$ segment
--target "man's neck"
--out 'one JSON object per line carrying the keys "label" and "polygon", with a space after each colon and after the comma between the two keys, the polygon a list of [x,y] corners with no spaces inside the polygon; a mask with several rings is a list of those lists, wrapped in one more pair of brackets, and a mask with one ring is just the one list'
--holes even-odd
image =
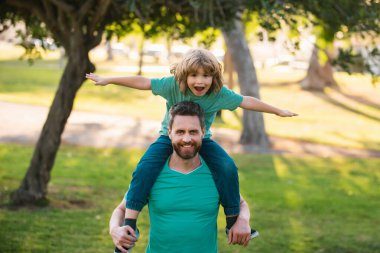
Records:
{"label": "man's neck", "polygon": [[201,165],[201,161],[198,153],[194,158],[188,159],[184,159],[180,157],[174,152],[170,158],[169,163],[169,167],[174,170],[186,174],[191,172],[197,168]]}

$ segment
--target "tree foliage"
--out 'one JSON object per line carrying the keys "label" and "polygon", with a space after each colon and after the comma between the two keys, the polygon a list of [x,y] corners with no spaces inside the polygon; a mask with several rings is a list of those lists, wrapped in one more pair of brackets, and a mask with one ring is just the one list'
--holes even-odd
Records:
{"label": "tree foliage", "polygon": [[297,35],[299,26],[309,26],[318,27],[321,29],[314,29],[318,38],[317,46],[324,51],[325,47],[333,42],[337,38],[337,34],[343,35],[339,39],[345,39],[349,40],[352,36],[360,36],[364,41],[363,45],[360,49],[356,48],[352,44],[348,44],[345,48],[339,48],[337,57],[331,62],[336,66],[350,73],[354,69],[360,72],[367,72],[375,76],[380,74],[374,70],[373,66],[380,66],[380,61],[378,43],[380,31],[380,2],[377,0],[328,0],[324,1],[304,0],[269,0],[265,1],[245,1],[249,11],[256,13],[259,17],[258,22],[262,27],[270,32],[278,30],[284,25],[291,28],[292,33]]}

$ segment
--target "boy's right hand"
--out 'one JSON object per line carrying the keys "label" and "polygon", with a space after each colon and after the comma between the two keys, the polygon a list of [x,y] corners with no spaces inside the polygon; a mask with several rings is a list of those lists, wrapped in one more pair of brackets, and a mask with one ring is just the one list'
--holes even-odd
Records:
{"label": "boy's right hand", "polygon": [[86,74],[86,78],[91,80],[95,82],[95,86],[96,85],[104,86],[109,84],[108,83],[106,79],[96,75],[92,73]]}

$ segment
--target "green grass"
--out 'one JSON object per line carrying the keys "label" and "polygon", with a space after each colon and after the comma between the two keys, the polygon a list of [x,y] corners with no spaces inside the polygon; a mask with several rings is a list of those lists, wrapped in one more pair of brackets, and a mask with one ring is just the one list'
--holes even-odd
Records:
{"label": "green grass", "polygon": [[[378,130],[380,126],[380,87],[371,85],[369,77],[358,75],[350,76],[340,73],[335,76],[341,87],[341,92],[327,89],[325,94],[308,92],[301,90],[296,82],[306,74],[302,71],[279,72],[275,69],[258,70],[258,75],[261,85],[261,100],[281,108],[285,108],[300,114],[297,118],[282,118],[268,114],[264,116],[268,134],[275,136],[350,148],[369,149],[380,151],[380,135]],[[0,100],[49,106],[53,97],[62,72],[57,60],[36,61],[34,65],[30,66],[25,62],[10,60],[0,62]],[[85,82],[78,94],[75,103],[75,109],[113,114],[118,114],[140,118],[161,120],[165,110],[165,102],[161,97],[153,96],[150,91],[140,91],[111,85],[106,87],[95,86],[90,82]],[[222,120],[216,121],[214,126],[241,129],[240,119],[243,111],[239,109],[233,112],[224,111]],[[99,73],[103,75],[132,75],[136,73],[120,72],[112,72],[113,68],[121,66],[114,63],[97,62]],[[160,77],[168,73],[147,73],[147,77]]]}
{"label": "green grass", "polygon": [[[219,244],[220,252],[258,252],[262,253],[319,252],[333,253],[342,252],[371,253],[380,251],[378,236],[380,232],[380,190],[379,186],[380,180],[380,159],[322,158],[307,156],[301,157],[286,155],[250,155],[240,154],[234,156],[239,168],[241,191],[250,206],[252,223],[262,234],[246,249],[236,246],[228,246],[223,233],[224,217],[221,211],[219,217]],[[142,150],[105,149],[83,148],[68,146],[63,146],[58,154],[49,187],[50,206],[43,208],[25,208],[13,210],[4,207],[8,202],[8,194],[17,188],[26,171],[32,152],[32,146],[0,144],[0,202],[3,206],[0,210],[0,252],[110,252],[113,248],[112,241],[108,233],[108,221],[113,209],[120,201],[128,185],[134,167],[142,154]],[[142,235],[135,252],[143,252],[147,239],[149,222],[145,207],[139,222]]]}

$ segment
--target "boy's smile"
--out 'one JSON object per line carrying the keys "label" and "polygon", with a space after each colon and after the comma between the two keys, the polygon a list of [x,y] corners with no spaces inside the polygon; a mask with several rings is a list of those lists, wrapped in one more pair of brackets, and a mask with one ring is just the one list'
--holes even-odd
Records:
{"label": "boy's smile", "polygon": [[192,93],[196,96],[203,96],[207,93],[210,88],[212,84],[213,78],[210,74],[204,72],[203,68],[199,68],[196,73],[190,73],[187,78],[187,81],[188,87]]}

